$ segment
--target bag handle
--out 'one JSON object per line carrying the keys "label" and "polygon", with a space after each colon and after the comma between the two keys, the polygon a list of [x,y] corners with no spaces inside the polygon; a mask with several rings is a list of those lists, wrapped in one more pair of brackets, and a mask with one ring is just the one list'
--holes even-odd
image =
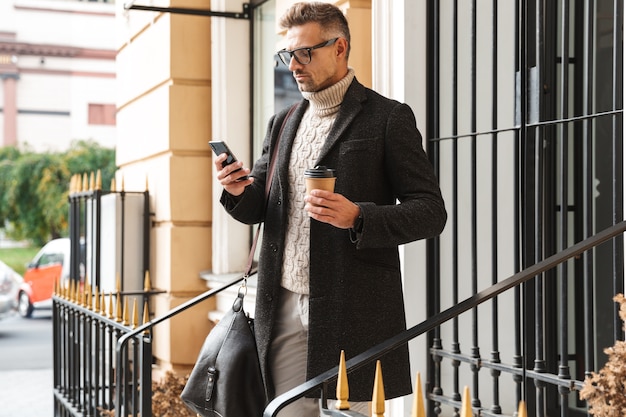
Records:
{"label": "bag handle", "polygon": [[[271,157],[266,177],[265,192],[266,204],[269,197],[278,151],[282,134],[287,121],[299,103],[294,103],[283,120]],[[257,229],[257,230],[254,238],[252,244],[248,258],[246,269],[243,278],[242,288],[240,290],[241,294],[241,290],[246,288],[247,280],[251,273],[252,267],[258,239],[260,234],[261,223]]]}

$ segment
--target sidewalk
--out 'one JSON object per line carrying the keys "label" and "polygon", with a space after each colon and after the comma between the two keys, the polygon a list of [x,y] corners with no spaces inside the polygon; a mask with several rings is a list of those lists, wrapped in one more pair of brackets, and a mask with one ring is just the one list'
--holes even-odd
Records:
{"label": "sidewalk", "polygon": [[6,237],[3,231],[0,228],[0,248],[17,248],[26,247],[28,246],[28,242],[18,241],[14,241],[7,238]]}
{"label": "sidewalk", "polygon": [[43,369],[41,370],[14,370],[0,371],[0,417],[53,417],[53,373],[52,369]]}

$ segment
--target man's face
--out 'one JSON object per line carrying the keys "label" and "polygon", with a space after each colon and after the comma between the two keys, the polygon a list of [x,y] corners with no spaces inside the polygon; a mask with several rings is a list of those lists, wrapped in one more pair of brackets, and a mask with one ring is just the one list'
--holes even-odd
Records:
{"label": "man's face", "polygon": [[[334,84],[343,78],[347,72],[347,64],[345,58],[345,47],[347,43],[343,38],[339,38],[334,44],[311,50],[311,62],[305,65],[299,63],[296,59],[292,58],[289,65],[289,69],[292,73],[301,92],[314,92],[322,90]],[[290,28],[286,35],[286,50],[293,50],[299,48],[314,46],[329,40],[323,37],[320,25],[316,23],[307,23],[307,24]]]}

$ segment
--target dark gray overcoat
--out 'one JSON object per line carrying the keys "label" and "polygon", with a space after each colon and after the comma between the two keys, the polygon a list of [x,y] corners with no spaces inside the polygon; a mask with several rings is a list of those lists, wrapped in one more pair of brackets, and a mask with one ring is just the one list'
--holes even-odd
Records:
{"label": "dark gray overcoat", "polygon": [[[355,244],[347,231],[310,219],[310,286],[308,380],[338,365],[341,349],[348,359],[406,329],[398,245],[438,235],[446,223],[446,212],[436,177],[423,149],[413,112],[407,105],[386,98],[363,86],[355,79],[349,88],[316,164],[334,168],[337,174],[336,191],[361,206],[363,229]],[[287,109],[271,118],[260,159],[255,163],[251,175],[256,179],[237,199],[224,191],[221,201],[228,212],[236,219],[249,225],[265,221],[260,255],[255,317],[256,334],[263,375],[270,399],[274,397],[273,385],[268,364],[268,353],[280,289],[282,260],[288,200],[288,163],[294,137],[308,102],[303,100],[286,122],[280,143],[276,168],[266,212],[264,190],[268,163]],[[405,345],[381,359],[386,398],[410,394],[411,388],[408,349]],[[373,364],[348,375],[351,402],[371,400],[375,368]],[[420,294],[411,294],[411,298],[424,297]],[[331,387],[330,395],[336,394]]]}

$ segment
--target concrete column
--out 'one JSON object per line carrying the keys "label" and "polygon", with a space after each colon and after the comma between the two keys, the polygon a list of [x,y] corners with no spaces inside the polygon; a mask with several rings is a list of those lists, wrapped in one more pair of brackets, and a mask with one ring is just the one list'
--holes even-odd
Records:
{"label": "concrete column", "polygon": [[371,88],[372,86],[372,4],[371,0],[351,0],[343,2],[336,2],[337,6],[343,10],[350,28],[351,40],[351,49],[349,59],[349,65],[354,68],[357,79],[364,85]]}
{"label": "concrete column", "polygon": [[[251,114],[250,109],[250,58],[249,54],[250,24],[249,20],[235,19],[213,18],[211,27],[212,49],[212,139],[226,141],[239,160],[243,160],[247,167],[252,167],[250,139]],[[212,270],[213,274],[224,274],[243,271],[246,265],[250,246],[250,227],[237,222],[225,212],[219,201],[223,188],[214,177],[212,187],[213,192],[212,227]],[[212,10],[221,10],[236,11],[241,9],[241,0],[212,0],[211,4]],[[210,167],[213,173],[212,160],[208,160]]]}
{"label": "concrete column", "polygon": [[20,76],[16,73],[7,73],[5,74],[0,74],[0,78],[3,82],[4,96],[3,110],[4,124],[2,146],[17,146],[17,81]]}
{"label": "concrete column", "polygon": [[[153,311],[159,316],[207,289],[205,280],[200,277],[200,272],[212,269],[212,226],[211,180],[212,174],[211,151],[207,142],[212,138],[211,101],[211,17],[189,16],[180,14],[122,10],[123,2],[118,2],[119,42],[117,60],[118,73],[117,134],[118,139],[116,157],[120,171],[117,176],[118,184],[123,176],[127,191],[143,190],[147,181],[150,195],[151,223],[150,275],[153,287],[166,291],[153,298]],[[212,326],[206,315],[215,306],[208,301],[154,328],[154,354],[162,370],[170,369],[186,373],[194,363],[205,336]],[[202,8],[210,8],[204,2]]]}

